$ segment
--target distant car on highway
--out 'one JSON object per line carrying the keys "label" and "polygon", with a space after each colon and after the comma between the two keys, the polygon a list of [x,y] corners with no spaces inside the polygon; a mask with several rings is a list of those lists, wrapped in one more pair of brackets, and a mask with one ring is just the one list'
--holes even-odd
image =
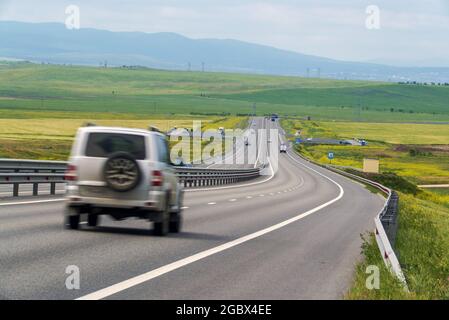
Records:
{"label": "distant car on highway", "polygon": [[287,145],[284,143],[283,142],[280,146],[280,153],[287,153]]}
{"label": "distant car on highway", "polygon": [[81,218],[87,218],[88,226],[96,226],[100,215],[108,215],[118,220],[134,217],[154,222],[154,233],[158,235],[165,235],[169,232],[180,232],[182,220],[181,212],[183,192],[170,162],[168,146],[166,136],[160,132],[134,129],[102,127],[91,126],[78,129],[65,177],[68,183],[66,193],[65,226],[71,229],[78,229]]}

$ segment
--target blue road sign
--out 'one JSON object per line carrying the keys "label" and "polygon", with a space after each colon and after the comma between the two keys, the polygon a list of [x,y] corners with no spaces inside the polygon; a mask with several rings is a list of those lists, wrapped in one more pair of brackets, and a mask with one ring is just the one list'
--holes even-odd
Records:
{"label": "blue road sign", "polygon": [[329,152],[328,155],[328,159],[330,160],[334,159],[334,153],[333,152]]}
{"label": "blue road sign", "polygon": [[296,144],[300,144],[302,142],[301,139],[302,138],[296,138],[295,144],[296,142]]}

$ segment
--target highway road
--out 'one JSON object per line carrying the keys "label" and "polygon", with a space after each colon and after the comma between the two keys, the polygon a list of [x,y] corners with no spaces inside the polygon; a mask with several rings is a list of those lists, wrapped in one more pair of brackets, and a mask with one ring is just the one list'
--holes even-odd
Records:
{"label": "highway road", "polygon": [[[286,299],[341,299],[351,283],[355,264],[360,257],[361,233],[373,229],[373,220],[385,201],[378,195],[371,193],[359,184],[308,163],[290,151],[279,158],[279,169],[274,176],[263,176],[256,180],[234,186],[186,192],[183,233],[161,237],[152,236],[150,223],[137,220],[114,222],[106,218],[102,219],[100,227],[92,228],[85,226],[79,232],[62,229],[63,202],[56,198],[22,198],[0,202],[0,299]],[[79,290],[68,290],[64,284],[68,276],[65,272],[68,265],[79,266],[81,278]]]}
{"label": "highway road", "polygon": [[[250,130],[254,130],[257,134],[257,129],[266,129],[268,123],[265,118],[260,117],[256,117],[249,120],[247,129],[243,133],[242,137],[240,139],[242,143],[237,144],[234,150],[227,150],[227,153],[222,157],[220,156],[211,158],[212,164],[205,166],[208,168],[220,169],[241,168],[253,168],[258,165],[265,160],[265,155],[264,151],[266,151],[261,143],[262,139],[257,138],[256,146],[251,144],[247,146],[243,145],[244,137],[248,138],[250,134]],[[255,163],[250,161],[247,149],[251,149],[249,148],[254,147],[257,149],[257,153]],[[238,158],[240,162],[237,161]]]}

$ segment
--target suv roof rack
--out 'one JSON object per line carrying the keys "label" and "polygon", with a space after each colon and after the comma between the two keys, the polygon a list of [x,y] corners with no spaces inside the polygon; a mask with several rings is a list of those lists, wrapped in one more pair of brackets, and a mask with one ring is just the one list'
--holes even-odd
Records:
{"label": "suv roof rack", "polygon": [[149,126],[148,131],[153,132],[155,132],[162,133],[159,128],[158,128],[154,126]]}

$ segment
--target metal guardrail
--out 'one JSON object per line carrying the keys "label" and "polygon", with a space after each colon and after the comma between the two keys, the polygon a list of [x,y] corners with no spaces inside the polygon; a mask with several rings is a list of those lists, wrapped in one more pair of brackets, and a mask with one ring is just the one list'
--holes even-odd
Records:
{"label": "metal guardrail", "polygon": [[218,185],[229,184],[252,179],[260,176],[260,168],[240,169],[221,169],[199,168],[176,168],[176,173],[179,179],[180,183],[184,185],[184,187],[213,186]]}
{"label": "metal guardrail", "polygon": [[0,161],[0,185],[13,185],[13,191],[12,189],[13,196],[19,196],[19,186],[25,184],[32,185],[32,192],[33,196],[37,196],[39,192],[39,184],[50,184],[50,194],[54,195],[56,192],[56,184],[65,183],[64,174],[67,165],[66,162],[54,161],[19,160],[11,159],[6,160],[2,159]]}
{"label": "metal guardrail", "polygon": [[396,192],[379,183],[361,177],[336,168],[335,166],[321,164],[311,160],[296,152],[302,159],[336,173],[369,185],[383,192],[387,197],[386,201],[382,209],[374,219],[375,225],[375,235],[377,244],[385,264],[387,267],[397,278],[403,285],[405,290],[408,291],[407,283],[398,259],[393,249],[393,245],[395,238],[397,226],[396,222],[398,205],[398,196]]}
{"label": "metal guardrail", "polygon": [[327,169],[352,179],[356,180],[374,187],[384,193],[388,197],[382,209],[375,218],[375,233],[376,241],[385,264],[389,269],[401,282],[406,290],[408,290],[407,283],[398,259],[393,249],[393,244],[394,244],[397,225],[396,223],[398,204],[398,197],[397,193],[379,183],[361,177],[335,168],[331,166],[325,166]]}
{"label": "metal guardrail", "polygon": [[[0,159],[0,185],[13,185],[13,196],[19,196],[19,186],[27,184],[33,186],[32,194],[36,197],[39,193],[39,184],[50,184],[50,194],[54,195],[56,192],[56,184],[66,184],[65,175],[64,174],[68,163],[59,161],[44,161],[28,160]],[[217,169],[195,168],[175,167],[175,170],[181,184],[186,187],[214,186],[234,183],[251,179],[260,176],[260,168],[240,169]]]}

